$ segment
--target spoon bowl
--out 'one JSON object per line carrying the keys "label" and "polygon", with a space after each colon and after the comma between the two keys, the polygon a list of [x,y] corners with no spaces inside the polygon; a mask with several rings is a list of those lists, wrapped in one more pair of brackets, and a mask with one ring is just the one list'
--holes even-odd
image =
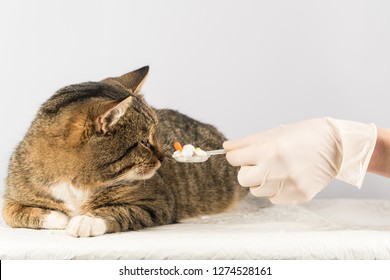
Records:
{"label": "spoon bowl", "polygon": [[207,161],[211,156],[216,155],[224,154],[226,153],[224,149],[219,149],[221,150],[216,150],[206,151],[206,155],[202,156],[195,156],[197,155],[191,156],[171,156],[177,161],[183,163],[199,163]]}

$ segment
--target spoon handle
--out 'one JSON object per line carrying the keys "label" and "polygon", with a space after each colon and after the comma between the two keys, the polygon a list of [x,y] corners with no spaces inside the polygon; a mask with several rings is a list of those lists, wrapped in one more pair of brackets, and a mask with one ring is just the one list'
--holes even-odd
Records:
{"label": "spoon handle", "polygon": [[216,150],[206,151],[206,152],[208,156],[215,155],[224,154],[227,152],[223,149],[218,149],[220,150]]}

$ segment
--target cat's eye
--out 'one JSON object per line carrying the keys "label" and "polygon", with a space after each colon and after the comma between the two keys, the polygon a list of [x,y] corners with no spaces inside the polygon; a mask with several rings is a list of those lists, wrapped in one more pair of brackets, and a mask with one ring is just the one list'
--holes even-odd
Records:
{"label": "cat's eye", "polygon": [[141,143],[141,144],[150,149],[151,149],[151,144],[150,144],[148,139],[144,139],[146,140],[142,140]]}

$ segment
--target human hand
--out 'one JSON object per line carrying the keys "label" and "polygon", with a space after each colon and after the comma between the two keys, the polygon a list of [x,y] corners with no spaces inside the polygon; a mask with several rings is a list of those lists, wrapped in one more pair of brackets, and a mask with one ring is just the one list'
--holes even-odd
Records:
{"label": "human hand", "polygon": [[281,126],[238,140],[224,142],[224,148],[227,152],[226,157],[230,164],[234,166],[241,166],[238,176],[239,183],[245,187],[250,187],[250,192],[256,196],[267,196],[273,204],[295,204],[305,202],[311,199],[335,178],[342,180],[358,187],[362,184],[376,141],[376,128],[374,124],[366,124],[329,118],[319,118]]}

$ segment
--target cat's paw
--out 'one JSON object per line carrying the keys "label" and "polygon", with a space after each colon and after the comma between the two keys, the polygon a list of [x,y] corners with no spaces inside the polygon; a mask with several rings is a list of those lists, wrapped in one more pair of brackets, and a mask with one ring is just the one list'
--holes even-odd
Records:
{"label": "cat's paw", "polygon": [[43,222],[42,227],[46,229],[65,229],[67,226],[69,222],[69,217],[63,213],[56,211],[50,211],[50,213],[45,217]]}
{"label": "cat's paw", "polygon": [[107,227],[105,222],[103,219],[84,215],[80,215],[72,218],[69,223],[67,227],[67,233],[75,237],[88,237],[102,235],[106,233]]}

